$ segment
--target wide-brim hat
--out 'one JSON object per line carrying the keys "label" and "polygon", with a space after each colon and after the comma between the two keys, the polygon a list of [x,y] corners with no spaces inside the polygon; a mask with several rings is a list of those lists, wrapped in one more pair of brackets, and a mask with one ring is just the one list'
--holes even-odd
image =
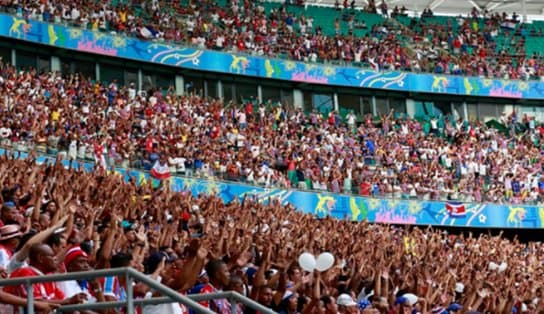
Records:
{"label": "wide-brim hat", "polygon": [[19,225],[13,224],[9,224],[11,225],[7,225],[0,227],[0,241],[3,241],[22,236]]}

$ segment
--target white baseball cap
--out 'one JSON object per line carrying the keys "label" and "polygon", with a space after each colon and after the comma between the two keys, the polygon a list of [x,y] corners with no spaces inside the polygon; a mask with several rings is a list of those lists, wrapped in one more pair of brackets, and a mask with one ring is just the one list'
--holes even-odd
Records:
{"label": "white baseball cap", "polygon": [[338,296],[337,301],[337,305],[346,306],[356,306],[357,304],[350,295],[346,294],[342,294]]}

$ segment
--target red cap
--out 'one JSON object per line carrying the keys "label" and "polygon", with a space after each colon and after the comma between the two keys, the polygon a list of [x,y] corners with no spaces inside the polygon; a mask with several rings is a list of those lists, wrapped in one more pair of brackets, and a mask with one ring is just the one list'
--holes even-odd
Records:
{"label": "red cap", "polygon": [[181,219],[184,221],[189,221],[191,217],[189,213],[187,212],[183,212],[181,216]]}
{"label": "red cap", "polygon": [[66,266],[77,258],[81,256],[85,257],[86,258],[88,257],[87,253],[83,251],[80,247],[81,246],[76,246],[69,249],[66,254],[64,262]]}

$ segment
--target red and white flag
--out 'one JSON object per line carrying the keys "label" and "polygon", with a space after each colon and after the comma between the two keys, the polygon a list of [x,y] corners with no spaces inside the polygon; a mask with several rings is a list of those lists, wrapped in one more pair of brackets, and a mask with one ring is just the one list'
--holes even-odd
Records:
{"label": "red and white flag", "polygon": [[157,160],[154,165],[150,172],[151,176],[156,179],[160,180],[164,180],[170,178],[170,170],[168,164],[168,163],[161,164],[159,159]]}
{"label": "red and white flag", "polygon": [[465,217],[466,213],[466,209],[464,204],[460,202],[447,202],[446,205],[446,210],[448,214],[450,217],[459,218]]}

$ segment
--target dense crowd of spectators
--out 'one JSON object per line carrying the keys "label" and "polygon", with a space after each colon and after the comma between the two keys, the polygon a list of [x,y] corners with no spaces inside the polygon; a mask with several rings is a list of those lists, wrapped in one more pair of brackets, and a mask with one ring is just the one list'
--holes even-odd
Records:
{"label": "dense crowd of spectators", "polygon": [[[505,14],[501,15],[497,13],[481,15],[478,11],[473,11],[470,17],[460,16],[448,19],[447,24],[442,20],[431,20],[432,12],[427,14],[429,18],[412,19],[409,29],[417,29],[415,40],[415,51],[417,55],[423,57],[423,62],[419,62],[417,66],[425,66],[424,71],[429,72],[462,75],[471,75],[491,78],[518,79],[542,78],[544,73],[542,56],[535,53],[527,55],[525,41],[527,33],[523,26],[519,26],[519,18],[515,14],[511,17]],[[444,51],[449,53],[440,53]]]}
{"label": "dense crowd of spectators", "polygon": [[[60,162],[36,164],[33,158],[22,160],[7,154],[0,157],[0,181],[2,204],[0,212],[0,268],[3,277],[15,278],[57,273],[130,266],[183,294],[206,293],[231,289],[281,313],[541,313],[544,309],[542,294],[542,257],[544,250],[541,242],[524,244],[497,236],[452,235],[430,229],[406,228],[345,221],[303,214],[273,198],[263,203],[249,196],[226,203],[214,195],[192,195],[188,192],[173,192],[166,186],[154,189],[151,184],[136,185],[135,177],[127,181],[115,174],[109,175],[98,167],[92,173],[63,167]],[[43,301],[36,306],[45,313],[62,304],[124,300],[128,296],[125,277],[110,277],[96,280],[33,284],[34,299]],[[303,251],[316,255],[328,251],[333,257],[332,267],[322,272],[303,271],[296,259]],[[0,291],[0,303],[21,305],[27,296],[24,287],[10,286]],[[179,303],[140,308],[141,313],[189,313]],[[232,313],[227,299],[201,303],[218,313]],[[134,298],[146,298],[158,295],[143,283],[134,282]],[[235,313],[256,313],[239,304]],[[119,313],[117,309],[97,313]]]}
{"label": "dense crowd of spectators", "polygon": [[[526,55],[524,37],[515,32],[519,23],[518,16],[512,16],[473,12],[466,17],[450,18],[447,23],[430,20],[434,14],[429,8],[424,11],[421,18],[414,18],[410,27],[401,27],[389,20],[369,25],[347,12],[330,21],[315,21],[312,16],[297,15],[289,11],[289,4],[266,12],[262,1],[228,1],[227,6],[219,6],[213,0],[191,1],[188,6],[183,6],[180,1],[155,1],[136,3],[95,2],[90,5],[86,2],[57,0],[41,1],[25,1],[3,0],[0,5],[22,17],[59,23],[66,23],[98,31],[112,31],[146,39],[172,41],[193,45],[202,48],[276,57],[284,57],[307,62],[320,62],[351,63],[357,66],[369,66],[377,70],[395,70],[481,76],[510,79],[542,78],[542,60],[540,56]],[[384,16],[406,16],[405,8],[388,9],[386,3],[377,4],[370,0],[364,10],[372,14],[380,12]],[[498,35],[511,41],[503,46],[516,48],[506,50],[496,44]],[[367,28],[367,35],[361,36],[354,35],[357,28]],[[334,34],[323,31],[332,27],[321,23],[334,23]],[[354,2],[343,1],[343,7],[347,9],[355,6]]]}
{"label": "dense crowd of spectators", "polygon": [[515,111],[498,119],[510,131],[500,132],[478,121],[470,123],[453,114],[446,117],[430,117],[426,121],[413,119],[402,113],[382,115],[378,120],[370,115],[356,117],[352,112],[343,118],[336,111],[325,115],[315,111],[306,113],[287,104],[258,104],[254,98],[242,105],[192,94],[177,97],[172,87],[164,94],[158,90],[141,93],[131,84],[127,87],[120,86],[114,81],[109,84],[94,83],[76,74],[64,77],[53,73],[38,73],[34,70],[20,72],[8,65],[0,65],[0,141],[3,145],[23,150],[35,149],[42,153],[59,154],[68,159],[93,159],[102,167],[133,167],[151,170],[157,177],[174,174],[235,180],[271,187],[324,190],[380,197],[435,199],[482,202],[541,203],[544,190],[542,174],[542,140],[544,128],[531,117],[521,116]]}

